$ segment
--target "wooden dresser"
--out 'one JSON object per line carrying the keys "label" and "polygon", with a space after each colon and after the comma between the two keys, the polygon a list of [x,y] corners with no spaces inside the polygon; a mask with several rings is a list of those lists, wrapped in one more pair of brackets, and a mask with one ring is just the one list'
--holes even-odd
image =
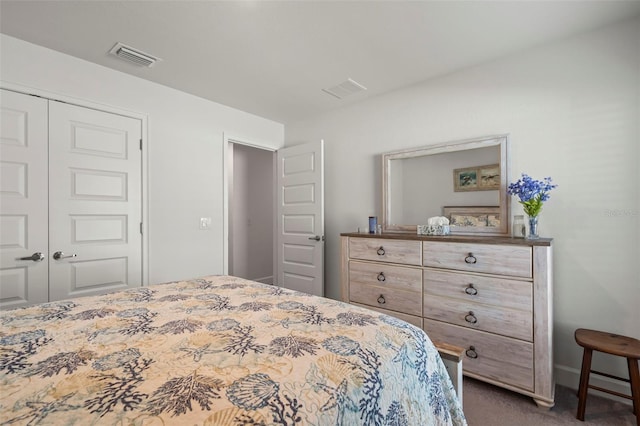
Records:
{"label": "wooden dresser", "polygon": [[553,324],[552,293],[552,239],[529,240],[504,237],[447,236],[431,237],[408,234],[373,234],[345,233],[341,235],[342,251],[342,300],[397,317],[424,329],[433,341],[451,344],[465,348],[463,367],[464,374],[532,397],[539,406],[549,408],[554,405],[554,391],[552,333]]}

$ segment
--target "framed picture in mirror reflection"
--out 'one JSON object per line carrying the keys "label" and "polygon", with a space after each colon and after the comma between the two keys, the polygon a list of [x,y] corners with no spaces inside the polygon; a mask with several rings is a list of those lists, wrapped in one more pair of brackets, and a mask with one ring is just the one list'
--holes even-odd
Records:
{"label": "framed picture in mirror reflection", "polygon": [[493,190],[498,190],[500,187],[500,168],[499,164],[493,164],[489,165],[455,169],[453,172],[454,188],[455,192]]}
{"label": "framed picture in mirror reflection", "polygon": [[445,206],[443,209],[443,215],[449,219],[452,233],[459,232],[464,232],[466,228],[473,228],[481,232],[488,232],[493,228],[501,227],[500,207],[494,206]]}

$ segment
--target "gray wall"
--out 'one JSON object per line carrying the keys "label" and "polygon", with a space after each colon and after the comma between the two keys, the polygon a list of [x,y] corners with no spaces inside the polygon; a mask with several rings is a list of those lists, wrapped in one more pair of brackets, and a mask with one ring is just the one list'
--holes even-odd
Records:
{"label": "gray wall", "polygon": [[[543,237],[554,237],[555,362],[558,382],[576,387],[581,354],[573,338],[574,328],[583,327],[607,330],[640,338],[639,216],[640,180],[639,173],[640,20],[636,19],[467,69],[304,121],[286,126],[286,141],[325,139],[326,163],[326,294],[339,299],[340,269],[339,234],[361,227],[368,215],[381,213],[380,189],[381,185],[380,154],[389,151],[494,134],[511,133],[511,182],[524,172],[540,179],[550,175],[559,185],[541,212],[540,231]],[[594,368],[625,375],[625,363],[605,357],[594,360]],[[511,214],[518,214],[522,207],[513,200]]]}
{"label": "gray wall", "polygon": [[[95,106],[106,105],[148,116],[145,149],[148,155],[148,193],[145,198],[148,203],[147,234],[143,237],[148,239],[148,281],[152,284],[213,274],[222,274],[224,270],[224,215],[223,170],[224,134],[233,134],[239,140],[260,141],[267,148],[276,149],[284,145],[284,125],[179,91],[0,34],[0,73],[2,85],[45,91],[54,97],[61,95],[81,103],[90,102]],[[212,227],[207,230],[199,229],[201,217],[212,217]]]}

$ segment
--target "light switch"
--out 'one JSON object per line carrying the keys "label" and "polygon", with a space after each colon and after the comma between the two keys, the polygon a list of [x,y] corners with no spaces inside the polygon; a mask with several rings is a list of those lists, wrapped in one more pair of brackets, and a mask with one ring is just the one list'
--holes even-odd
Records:
{"label": "light switch", "polygon": [[211,217],[204,217],[200,218],[200,224],[199,228],[202,230],[207,230],[211,228],[211,225],[212,221]]}

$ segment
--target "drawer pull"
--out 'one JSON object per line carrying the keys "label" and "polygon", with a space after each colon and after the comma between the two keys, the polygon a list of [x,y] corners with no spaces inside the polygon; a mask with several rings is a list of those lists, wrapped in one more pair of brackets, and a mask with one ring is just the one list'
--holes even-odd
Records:
{"label": "drawer pull", "polygon": [[476,351],[474,346],[470,346],[465,352],[467,357],[475,359],[476,358],[478,358],[478,355]]}
{"label": "drawer pull", "polygon": [[471,253],[469,253],[465,258],[465,263],[470,264],[475,264],[477,261],[476,257]]}
{"label": "drawer pull", "polygon": [[381,247],[377,250],[377,254],[381,256],[383,256],[385,254],[385,250],[384,250],[383,246],[379,246]]}
{"label": "drawer pull", "polygon": [[379,282],[383,282],[386,281],[386,278],[383,272],[380,272],[377,277],[377,279]]}
{"label": "drawer pull", "polygon": [[470,312],[465,316],[465,321],[472,324],[476,324],[478,320],[477,319],[472,311],[468,311]]}
{"label": "drawer pull", "polygon": [[377,302],[380,304],[385,304],[386,302],[386,301],[383,295],[382,294],[377,298]]}
{"label": "drawer pull", "polygon": [[478,291],[477,290],[471,282],[465,290],[464,290],[466,294],[471,295],[477,295]]}

